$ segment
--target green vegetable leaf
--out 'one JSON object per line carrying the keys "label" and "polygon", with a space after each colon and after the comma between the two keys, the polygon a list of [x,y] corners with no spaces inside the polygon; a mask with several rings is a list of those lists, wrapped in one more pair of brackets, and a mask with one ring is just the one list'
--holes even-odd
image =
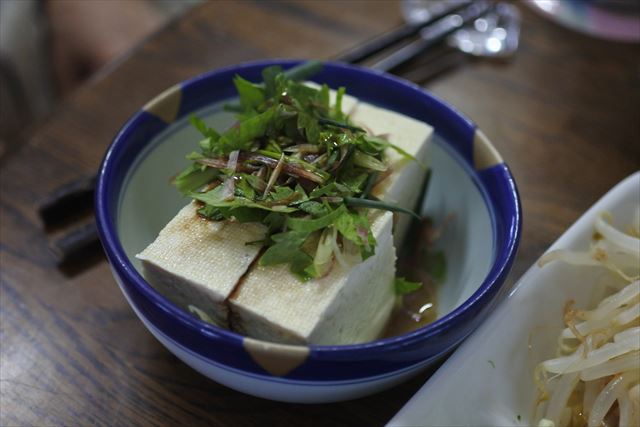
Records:
{"label": "green vegetable leaf", "polygon": [[280,155],[282,152],[282,148],[279,143],[272,138],[270,138],[267,143],[265,147],[265,150]]}
{"label": "green vegetable leaf", "polygon": [[419,220],[421,219],[419,215],[412,211],[396,205],[389,203],[377,200],[359,198],[345,197],[344,200],[347,206],[354,207],[362,207],[383,210],[394,211],[403,213],[408,214]]}
{"label": "green vegetable leaf", "polygon": [[343,112],[342,111],[342,101],[347,88],[343,87],[340,87],[337,92],[336,96],[336,100],[333,111],[333,117],[331,117],[335,120],[340,121],[344,120],[345,116]]}
{"label": "green vegetable leaf", "polygon": [[191,115],[189,119],[190,123],[204,136],[208,138],[212,138],[216,140],[219,138],[218,132],[214,129],[207,126],[205,122],[201,119],[194,115]]}
{"label": "green vegetable leaf", "polygon": [[325,113],[325,114],[329,112],[330,108],[330,92],[329,88],[327,84],[323,84],[320,91],[320,105]]}
{"label": "green vegetable leaf", "polygon": [[328,273],[333,263],[333,243],[336,238],[335,228],[325,228],[321,234],[318,243],[315,254],[313,258],[313,264],[307,267],[305,271],[312,277],[321,277]]}
{"label": "green vegetable leaf", "polygon": [[[254,188],[246,177],[242,177],[236,180],[236,189],[235,194],[242,197],[252,200],[255,199],[256,195]],[[252,175],[246,175],[247,177]]]}
{"label": "green vegetable leaf", "polygon": [[412,155],[405,150],[381,137],[373,136],[366,136],[363,138],[363,142],[361,146],[364,151],[370,153],[376,153],[388,148],[393,150],[399,153],[403,157],[408,160],[414,161],[419,164],[422,168],[426,170],[427,166],[420,162]]}
{"label": "green vegetable leaf", "polygon": [[290,231],[288,232],[275,234],[270,237],[275,243],[266,250],[260,259],[259,264],[262,266],[268,266],[288,263],[292,272],[297,275],[303,280],[307,280],[311,277],[305,270],[313,263],[313,259],[305,252],[300,248],[309,237],[309,233],[297,231]]}
{"label": "green vegetable leaf", "polygon": [[292,200],[292,197],[295,191],[288,187],[284,186],[275,186],[269,195],[270,200],[276,202],[286,200]]}
{"label": "green vegetable leaf", "polygon": [[318,121],[321,124],[349,130],[357,132],[365,132],[365,130],[357,126],[354,126],[337,120],[333,120],[328,118],[319,118]]}
{"label": "green vegetable leaf", "polygon": [[286,218],[285,214],[276,212],[269,212],[262,222],[269,227],[268,235],[275,234],[276,230],[281,230],[286,222]]}
{"label": "green vegetable leaf", "polygon": [[413,282],[406,280],[401,277],[395,278],[394,284],[395,294],[399,296],[405,295],[416,291],[422,287],[422,283],[418,282]]}
{"label": "green vegetable leaf", "polygon": [[237,196],[231,199],[225,199],[223,196],[223,185],[220,185],[215,188],[205,193],[189,193],[189,196],[208,205],[220,208],[234,208],[245,207],[283,213],[289,213],[297,211],[298,209],[294,207],[284,206],[281,205],[271,206],[256,202],[252,200]]}
{"label": "green vegetable leaf", "polygon": [[233,81],[239,94],[241,106],[246,110],[257,109],[265,100],[265,89],[244,79],[238,75],[236,75]]}
{"label": "green vegetable leaf", "polygon": [[348,212],[344,212],[335,222],[335,226],[343,237],[351,241],[359,247],[361,252],[362,258],[365,259],[373,255],[375,251],[376,240],[371,231],[369,223],[366,216]]}
{"label": "green vegetable leaf", "polygon": [[366,154],[359,150],[355,150],[353,154],[353,163],[354,165],[381,172],[386,170],[387,166],[381,161],[372,156],[373,155]]}
{"label": "green vegetable leaf", "polygon": [[220,137],[216,144],[211,148],[213,152],[220,155],[226,155],[236,150],[249,150],[255,138],[261,137],[265,135],[277,112],[277,107],[272,107],[264,112],[242,122],[237,126],[232,128]]}
{"label": "green vegetable leaf", "polygon": [[206,154],[212,153],[216,144],[219,138],[215,138],[209,137],[204,139],[199,142],[199,146],[203,153],[208,153]]}
{"label": "green vegetable leaf", "polygon": [[299,110],[306,111],[310,111],[321,102],[321,93],[318,89],[299,83],[290,82],[288,85],[288,95],[293,103]]}
{"label": "green vegetable leaf", "polygon": [[319,140],[320,128],[318,120],[314,118],[311,115],[301,112],[298,115],[297,126],[300,133],[304,135],[309,143],[313,144],[317,144]]}
{"label": "green vegetable leaf", "polygon": [[362,169],[354,168],[345,171],[341,176],[342,184],[349,188],[352,193],[356,194],[361,192],[369,176],[369,173],[363,172]]}
{"label": "green vegetable leaf", "polygon": [[225,216],[221,212],[219,208],[212,206],[206,205],[197,210],[199,215],[210,220],[215,221],[220,221],[225,219]]}
{"label": "green vegetable leaf", "polygon": [[341,205],[335,210],[324,216],[314,219],[308,219],[288,217],[287,221],[287,225],[291,230],[310,233],[327,227],[331,225],[344,214],[348,214],[348,212],[344,205]]}
{"label": "green vegetable leaf", "polygon": [[205,156],[201,153],[194,151],[189,154],[186,157],[187,160],[197,160],[205,158]]}
{"label": "green vegetable leaf", "polygon": [[350,188],[346,186],[335,181],[332,182],[322,187],[318,187],[311,192],[309,196],[312,200],[313,199],[323,196],[337,196],[335,197],[349,196],[353,193]]}
{"label": "green vegetable leaf", "polygon": [[[239,176],[245,181],[256,191],[261,193],[265,189],[266,185],[266,182],[261,178],[255,175],[245,174],[237,174],[237,176]],[[256,194],[254,191],[254,195]]]}
{"label": "green vegetable leaf", "polygon": [[270,66],[262,69],[262,75],[264,83],[265,89],[265,95],[267,98],[271,98],[275,96],[277,92],[276,82],[275,80],[277,75],[282,73],[282,68],[279,66]]}
{"label": "green vegetable leaf", "polygon": [[331,209],[324,204],[316,201],[306,201],[297,205],[299,209],[317,218],[327,215]]}
{"label": "green vegetable leaf", "polygon": [[186,195],[199,189],[210,182],[219,175],[218,171],[214,169],[204,167],[201,165],[194,163],[188,167],[175,178],[174,184],[180,192]]}

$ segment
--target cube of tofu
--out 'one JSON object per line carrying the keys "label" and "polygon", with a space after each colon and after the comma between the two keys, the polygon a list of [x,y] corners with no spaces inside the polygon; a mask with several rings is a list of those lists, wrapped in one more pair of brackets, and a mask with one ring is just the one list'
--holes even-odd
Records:
{"label": "cube of tofu", "polygon": [[154,242],[136,256],[142,261],[145,277],[160,293],[188,312],[190,304],[203,311],[218,325],[228,327],[228,310],[225,301],[261,250],[259,246],[244,244],[248,242],[264,239],[267,228],[259,223],[211,222],[197,216],[197,205],[193,202],[182,208],[179,212],[164,228]]}
{"label": "cube of tofu", "polygon": [[393,219],[391,212],[377,212],[372,222],[372,231],[377,241],[375,255],[350,268],[344,268],[337,261],[325,277],[302,282],[290,273],[288,265],[283,265],[264,267],[256,264],[242,281],[229,300],[231,313],[230,322],[233,330],[252,337],[269,341],[293,344],[349,344],[374,340],[379,336],[389,317],[394,301],[393,283],[396,257],[391,231]]}
{"label": "cube of tofu", "polygon": [[[391,175],[374,188],[372,193],[376,196],[391,203],[396,203],[413,210],[420,196],[419,191],[425,178],[426,170],[423,166],[428,163],[427,154],[427,148],[433,133],[433,128],[425,123],[398,113],[361,102],[356,107],[350,116],[354,123],[361,126],[373,135],[385,135],[390,142],[415,157],[418,162],[408,161],[399,153],[389,149],[386,153],[391,170]],[[399,248],[408,229],[411,218],[407,215],[396,215],[397,220],[394,229],[394,242]]]}
{"label": "cube of tofu", "polygon": [[[344,344],[369,341],[378,337],[386,324],[394,302],[393,282],[396,255],[394,241],[399,242],[408,225],[408,218],[401,218],[396,227],[396,236],[392,235],[393,215],[388,212],[373,212],[370,220],[377,243],[375,255],[348,269],[336,264],[327,276],[304,283],[291,274],[287,265],[263,267],[254,263],[261,247],[244,243],[263,239],[267,228],[259,224],[250,224],[206,222],[198,217],[193,203],[185,207],[161,232],[157,239],[138,256],[143,262],[145,278],[161,293],[186,310],[190,304],[197,307],[219,324],[255,338],[286,343],[309,344]],[[353,121],[378,135],[387,134],[391,142],[413,155],[421,162],[426,162],[426,146],[433,130],[428,125],[402,115],[363,103],[346,95],[343,99],[343,111],[350,113]],[[374,194],[405,207],[414,207],[425,171],[417,164],[406,160],[395,152],[387,150],[392,172],[374,190]],[[331,91],[332,103],[336,94]]]}
{"label": "cube of tofu", "polygon": [[[253,266],[230,298],[231,324],[232,329],[255,338],[279,342],[301,344],[346,344],[373,340],[381,334],[392,309],[394,300],[393,279],[395,272],[395,250],[393,242],[400,245],[411,219],[406,215],[399,215],[392,237],[393,215],[387,211],[371,224],[377,241],[376,255],[346,271],[335,267],[327,277],[303,283],[290,273],[287,266],[269,267]],[[419,162],[426,163],[427,146],[432,134],[432,128],[423,122],[365,103],[358,103],[351,113],[351,120],[375,135],[387,135],[389,141],[415,157]],[[391,169],[390,175],[374,188],[374,195],[412,209],[417,201],[426,170],[414,161],[408,161],[395,151],[386,150]]]}
{"label": "cube of tofu", "polygon": [[[245,245],[245,242],[263,240],[267,228],[260,224],[242,224],[230,222],[208,222],[198,217],[196,205],[192,203],[183,208],[167,225],[160,233],[156,240],[137,256],[142,262],[144,276],[151,285],[177,305],[188,311],[191,304],[201,310],[220,326],[228,327],[228,308],[225,302],[260,251],[260,245]],[[359,100],[351,96],[345,95],[342,102],[343,111],[347,112],[353,110]],[[335,104],[336,91],[330,90],[330,103]],[[317,87],[321,86],[310,82],[310,86]]]}

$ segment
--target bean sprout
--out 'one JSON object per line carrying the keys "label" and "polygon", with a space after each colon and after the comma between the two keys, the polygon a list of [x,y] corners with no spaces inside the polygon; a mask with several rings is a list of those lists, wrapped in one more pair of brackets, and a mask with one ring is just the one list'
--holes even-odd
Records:
{"label": "bean sprout", "polygon": [[596,307],[588,311],[574,309],[571,301],[565,307],[565,328],[559,335],[558,357],[544,361],[537,366],[534,375],[538,390],[539,413],[544,414],[538,421],[538,426],[627,426],[640,424],[640,208],[626,233],[611,226],[611,215],[607,213],[600,214],[595,221],[594,239],[588,252],[576,252],[564,250],[553,251],[543,256],[539,262],[540,267],[557,259],[576,266],[601,266],[615,274],[607,284],[613,286],[614,293],[601,300]]}

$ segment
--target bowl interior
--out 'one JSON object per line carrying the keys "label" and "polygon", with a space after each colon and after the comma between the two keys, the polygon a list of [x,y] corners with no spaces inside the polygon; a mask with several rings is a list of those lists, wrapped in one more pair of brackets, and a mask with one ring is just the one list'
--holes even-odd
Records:
{"label": "bowl interior", "polygon": [[[446,278],[437,291],[437,315],[442,317],[457,307],[475,292],[488,274],[495,260],[494,219],[488,205],[488,198],[471,167],[442,135],[435,134],[429,150],[429,158],[432,176],[423,210],[439,224],[448,219],[443,238],[439,241],[437,249],[444,251],[447,262]],[[116,220],[117,234],[127,257],[137,271],[142,274],[141,263],[134,257],[154,240],[162,228],[190,200],[182,197],[169,181],[171,177],[187,166],[186,154],[197,149],[197,142],[202,138],[184,116],[150,140],[137,156],[125,177],[120,192]],[[227,129],[234,121],[233,115],[222,110],[223,103],[216,103],[198,110],[194,113],[204,119],[207,124],[219,130]]]}

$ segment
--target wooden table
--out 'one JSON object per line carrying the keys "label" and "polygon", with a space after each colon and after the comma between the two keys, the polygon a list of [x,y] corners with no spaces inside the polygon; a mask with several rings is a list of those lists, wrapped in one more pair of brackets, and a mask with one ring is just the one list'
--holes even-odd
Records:
{"label": "wooden table", "polygon": [[[272,402],[241,394],[202,377],[170,354],[146,330],[131,311],[114,282],[103,256],[96,251],[85,264],[59,270],[47,248],[47,238],[34,210],[38,200],[60,184],[95,171],[110,140],[125,120],[150,98],[176,82],[217,67],[252,59],[275,57],[306,57],[329,58],[402,22],[397,2],[212,2],[195,8],[163,29],[121,61],[103,71],[65,101],[24,146],[1,159],[1,318],[0,425],[9,425],[292,425],[378,425],[388,421],[427,379],[429,372],[384,393],[353,401],[328,405],[298,405]],[[472,62],[428,83],[427,88],[475,120],[507,160],[516,178],[524,209],[524,229],[519,254],[509,280],[512,284],[577,217],[611,187],[640,167],[640,46],[598,40],[561,28],[520,5],[523,16],[522,41],[517,57],[509,63]],[[404,69],[415,76],[420,67],[416,65]]]}

